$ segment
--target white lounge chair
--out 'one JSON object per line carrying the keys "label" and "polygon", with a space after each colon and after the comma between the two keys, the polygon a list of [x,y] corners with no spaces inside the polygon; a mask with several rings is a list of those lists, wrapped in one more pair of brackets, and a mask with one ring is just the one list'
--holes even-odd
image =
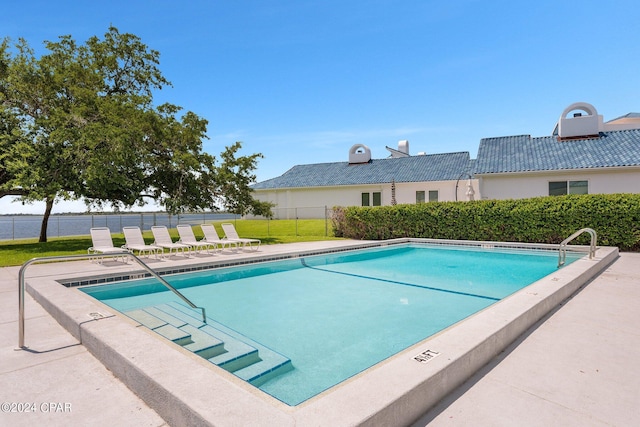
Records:
{"label": "white lounge chair", "polygon": [[[221,225],[225,234],[225,239],[229,241],[233,241],[238,243],[242,245],[244,249],[248,244],[251,249],[258,251],[261,242],[259,239],[247,238],[240,238],[233,224],[231,223],[222,223]],[[257,246],[253,247],[253,243],[257,243]]]}
{"label": "white lounge chair", "polygon": [[123,227],[123,232],[125,239],[125,244],[123,248],[134,254],[138,250],[138,256],[142,256],[146,254],[149,257],[152,253],[156,259],[159,252],[163,252],[163,249],[154,245],[149,245],[145,242],[140,228],[136,226]]}
{"label": "white lounge chair", "polygon": [[[90,228],[90,233],[93,246],[88,248],[88,254],[97,254],[122,253],[126,252],[121,248],[114,247],[110,229],[106,227]],[[123,262],[126,262],[126,257],[122,255]],[[99,258],[98,262],[102,263],[102,258]]]}
{"label": "white lounge chair", "polygon": [[180,237],[178,243],[189,245],[193,247],[197,254],[199,249],[204,249],[208,253],[210,253],[210,247],[215,251],[217,247],[217,244],[213,242],[209,242],[205,239],[197,240],[194,234],[193,230],[191,226],[187,224],[183,224],[176,227]]}
{"label": "white lounge chair", "polygon": [[235,246],[236,251],[238,248],[238,243],[233,241],[226,240],[219,237],[215,228],[213,224],[202,224],[201,226],[204,236],[204,241],[221,246],[221,250],[224,250],[225,246],[228,246],[230,250],[232,245]]}
{"label": "white lounge chair", "polygon": [[155,240],[153,244],[162,248],[169,249],[169,258],[174,251],[177,255],[180,251],[186,257],[188,256],[192,246],[182,243],[174,243],[170,235],[166,226],[152,226],[151,229]]}

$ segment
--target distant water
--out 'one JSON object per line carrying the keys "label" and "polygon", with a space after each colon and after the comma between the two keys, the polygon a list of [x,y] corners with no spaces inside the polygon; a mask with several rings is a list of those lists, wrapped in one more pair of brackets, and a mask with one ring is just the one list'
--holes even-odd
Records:
{"label": "distant water", "polygon": [[[54,215],[50,216],[47,231],[48,237],[56,237],[80,235],[89,235],[91,227],[108,227],[114,233],[121,232],[123,226],[137,226],[144,230],[148,230],[154,225],[164,225],[170,228],[182,223],[194,224],[236,218],[235,214],[221,213],[204,213],[173,215],[169,215],[165,213],[136,213],[134,214],[114,214],[106,215],[102,214]],[[39,237],[43,215],[0,215],[0,240],[10,240],[30,238],[35,238]]]}

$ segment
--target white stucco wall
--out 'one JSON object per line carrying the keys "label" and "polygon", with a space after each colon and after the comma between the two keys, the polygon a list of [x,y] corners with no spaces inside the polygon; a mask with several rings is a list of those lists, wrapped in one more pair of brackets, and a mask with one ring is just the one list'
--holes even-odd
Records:
{"label": "white stucco wall", "polygon": [[[549,196],[549,181],[588,181],[588,194],[636,193],[640,193],[640,168],[623,170],[611,168],[597,171],[582,170],[490,175],[485,175],[471,181],[475,193],[474,200],[487,199],[514,199]],[[255,190],[254,195],[258,200],[271,202],[276,205],[273,210],[275,219],[312,218],[324,218],[326,208],[330,209],[335,206],[361,206],[361,193],[381,192],[382,205],[391,205],[391,183],[372,185],[325,187],[295,189],[269,190]],[[456,184],[458,184],[457,201],[466,201],[468,179],[458,181],[446,181],[411,183],[396,183],[396,203],[401,204],[414,204],[416,200],[416,191],[425,191],[427,202],[429,191],[437,190],[439,201],[456,201]]]}
{"label": "white stucco wall", "polygon": [[549,195],[549,181],[588,181],[588,194],[636,193],[640,193],[640,168],[633,170],[610,169],[597,171],[590,171],[586,170],[546,173],[484,175],[479,178],[480,192],[483,199],[514,199],[536,197]]}
{"label": "white stucco wall", "polygon": [[[439,181],[415,183],[406,183],[396,184],[396,200],[398,204],[412,204],[416,203],[416,191],[425,191],[425,196],[428,202],[429,191],[438,191],[438,201],[467,201],[466,193],[468,186],[468,179],[462,179],[459,181]],[[476,200],[479,194],[478,180],[471,180],[475,195]],[[456,184],[457,186],[457,198],[456,195]],[[390,195],[389,202],[383,204],[390,204]]]}
{"label": "white stucco wall", "polygon": [[[370,185],[305,188],[299,189],[264,190],[255,190],[253,194],[257,200],[271,202],[276,205],[273,210],[275,219],[312,218],[323,218],[325,206],[330,209],[334,206],[360,206],[363,192],[373,193],[380,192],[382,205],[390,205],[392,197],[391,183]],[[436,181],[434,182],[408,183],[396,183],[396,203],[401,204],[412,204],[416,202],[416,191],[425,191],[427,201],[429,191],[438,191],[439,201],[456,201],[456,181]],[[467,200],[466,195],[468,183],[467,179],[459,180],[457,192],[457,200],[462,201]],[[471,180],[475,193],[475,199],[479,198],[478,180]],[[372,195],[369,201],[373,202]]]}

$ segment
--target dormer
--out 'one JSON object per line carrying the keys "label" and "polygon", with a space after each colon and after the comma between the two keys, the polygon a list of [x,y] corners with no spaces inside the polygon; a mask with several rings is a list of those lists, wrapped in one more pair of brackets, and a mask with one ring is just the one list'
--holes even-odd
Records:
{"label": "dormer", "polygon": [[587,103],[581,102],[572,104],[565,109],[560,117],[557,126],[558,140],[591,138],[599,136],[599,132],[603,129],[603,119],[602,115],[598,115],[595,107]]}
{"label": "dormer", "polygon": [[349,151],[349,164],[357,164],[368,163],[371,159],[371,150],[366,145],[360,144],[354,144]]}

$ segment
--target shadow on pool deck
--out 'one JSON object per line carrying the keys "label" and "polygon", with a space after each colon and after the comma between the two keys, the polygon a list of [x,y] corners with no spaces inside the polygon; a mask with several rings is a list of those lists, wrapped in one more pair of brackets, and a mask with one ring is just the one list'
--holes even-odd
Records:
{"label": "shadow on pool deck", "polygon": [[[468,425],[519,426],[572,425],[589,426],[612,425],[640,425],[640,417],[637,408],[640,403],[640,369],[637,363],[637,352],[640,347],[640,333],[637,328],[640,320],[640,254],[624,253],[606,270],[569,300],[538,323],[494,360],[420,419],[414,426]],[[30,351],[17,351],[18,327],[17,267],[0,269],[0,332],[2,356],[0,360],[0,403],[4,402],[0,416],[0,425],[29,426],[37,424],[58,425],[117,425],[162,426],[167,423],[117,379],[27,294],[26,301],[27,341]],[[288,250],[298,249],[300,244],[286,245]]]}
{"label": "shadow on pool deck", "polygon": [[638,363],[638,352],[640,348],[640,309],[640,253],[623,253],[612,265],[567,301],[539,322],[469,380],[442,401],[413,426],[457,426],[461,425],[488,426],[623,426],[640,425],[640,367]]}

